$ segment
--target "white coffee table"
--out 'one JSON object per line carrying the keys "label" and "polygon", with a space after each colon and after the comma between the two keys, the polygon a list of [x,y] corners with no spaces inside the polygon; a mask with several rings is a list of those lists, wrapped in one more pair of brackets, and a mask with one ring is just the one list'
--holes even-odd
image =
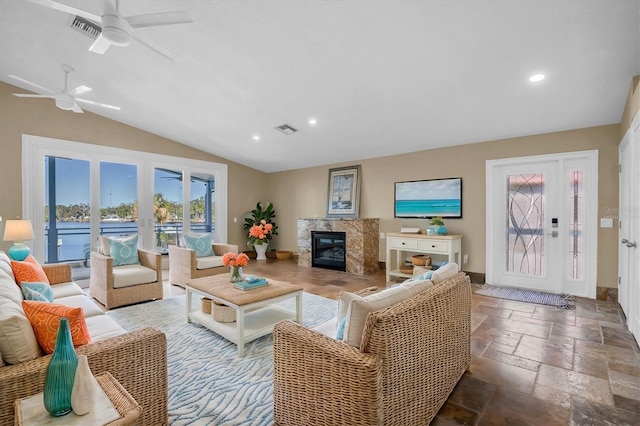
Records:
{"label": "white coffee table", "polygon": [[[246,291],[236,289],[229,281],[229,274],[219,274],[211,276],[190,280],[186,286],[186,312],[187,322],[196,322],[208,328],[237,345],[239,357],[244,356],[244,344],[263,336],[272,333],[274,325],[281,320],[290,319],[302,324],[302,287],[296,285],[267,278],[269,285]],[[193,299],[194,294],[205,297],[233,308],[236,314],[236,322],[216,322],[209,313],[202,312],[199,301],[194,306]],[[296,297],[295,310],[291,311],[274,304]]]}

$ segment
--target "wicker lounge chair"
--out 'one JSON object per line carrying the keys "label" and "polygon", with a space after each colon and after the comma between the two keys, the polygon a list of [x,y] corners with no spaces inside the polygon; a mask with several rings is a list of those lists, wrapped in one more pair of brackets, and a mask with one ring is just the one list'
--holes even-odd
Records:
{"label": "wicker lounge chair", "polygon": [[212,244],[214,256],[209,256],[202,258],[197,258],[194,250],[174,245],[169,245],[169,282],[174,285],[185,287],[189,280],[223,273],[229,272],[229,268],[222,265],[222,257],[226,252],[238,253],[238,246],[230,244],[214,243]]}
{"label": "wicker lounge chair", "polygon": [[276,425],[427,425],[434,417],[470,364],[470,327],[471,293],[469,276],[459,273],[410,298],[384,309],[368,314],[359,349],[311,330],[291,321],[279,322],[274,329],[274,421]]}

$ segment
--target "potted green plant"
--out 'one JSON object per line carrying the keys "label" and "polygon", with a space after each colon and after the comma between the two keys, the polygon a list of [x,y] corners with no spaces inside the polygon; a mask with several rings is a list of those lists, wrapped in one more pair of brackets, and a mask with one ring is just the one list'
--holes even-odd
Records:
{"label": "potted green plant", "polygon": [[250,212],[250,216],[244,218],[243,228],[248,232],[249,243],[249,247],[253,246],[257,254],[257,260],[266,260],[266,252],[268,244],[277,233],[277,226],[273,220],[276,214],[271,202],[264,210],[259,202],[258,202],[255,209]]}
{"label": "potted green plant", "polygon": [[429,225],[427,232],[428,235],[447,235],[447,230],[445,224],[441,216],[430,218]]}

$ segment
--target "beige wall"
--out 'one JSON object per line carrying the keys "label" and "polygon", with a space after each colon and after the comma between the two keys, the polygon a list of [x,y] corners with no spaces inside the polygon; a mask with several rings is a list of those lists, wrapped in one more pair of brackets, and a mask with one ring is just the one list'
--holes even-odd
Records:
{"label": "beige wall", "polygon": [[[269,174],[263,173],[91,113],[75,114],[57,109],[51,101],[13,98],[10,93],[22,90],[0,82],[0,131],[3,154],[0,158],[0,179],[13,184],[0,186],[0,215],[9,218],[21,215],[21,187],[14,177],[21,175],[21,134],[29,134],[225,163],[229,164],[229,212],[228,240],[245,249],[246,239],[242,226],[242,217],[256,205],[256,201],[273,202],[277,213],[276,222],[279,227],[279,234],[274,241],[274,247],[297,251],[296,219],[300,217],[325,217],[329,168],[362,164],[362,179],[360,217],[380,217],[381,232],[396,232],[403,226],[426,227],[426,220],[401,220],[393,218],[393,183],[398,181],[461,176],[463,180],[463,219],[446,221],[449,233],[463,233],[463,253],[469,255],[469,262],[463,269],[473,272],[485,272],[485,161],[491,159],[595,149],[599,151],[599,215],[604,218],[608,209],[614,212],[618,205],[617,172],[617,148],[624,126],[640,110],[640,90],[630,90],[622,125],[613,125],[439,149],[427,150],[414,153]],[[617,222],[613,229],[598,229],[598,287],[616,287],[617,266]],[[384,259],[384,241],[381,241],[380,260]],[[0,247],[7,249],[8,243],[0,243]]]}
{"label": "beige wall", "polygon": [[[266,193],[265,174],[261,172],[200,151],[181,144],[88,112],[77,114],[56,108],[53,100],[18,98],[10,94],[15,92],[24,93],[22,89],[0,82],[0,143],[2,155],[0,155],[0,190],[0,214],[4,219],[22,216],[21,157],[21,146],[22,134],[27,134],[142,151],[215,162],[227,163],[229,186],[228,197],[229,215],[228,236],[229,242],[240,245],[244,249],[246,241],[242,228],[233,223],[233,218],[238,216],[238,225],[243,221],[239,218],[255,207],[255,202]],[[0,242],[0,248],[7,250],[11,243]],[[4,224],[0,222],[0,237],[4,231]]]}
{"label": "beige wall", "polygon": [[[619,142],[619,125],[611,125],[584,129],[423,151],[414,153],[270,174],[269,179],[271,197],[278,212],[278,223],[281,230],[276,243],[282,249],[297,251],[295,219],[301,217],[323,217],[326,212],[328,168],[357,164],[362,166],[360,217],[380,218],[380,232],[398,232],[402,226],[426,228],[427,220],[393,219],[393,194],[394,182],[399,181],[459,176],[463,178],[463,218],[445,220],[449,233],[463,234],[463,254],[469,254],[469,263],[463,266],[466,271],[485,272],[485,161],[491,159],[586,150],[599,150],[599,213],[601,218],[606,209],[615,209],[618,204],[617,146]],[[600,228],[598,234],[598,287],[617,287],[617,231],[615,227],[610,229]],[[384,241],[381,241],[380,259],[384,260]]]}

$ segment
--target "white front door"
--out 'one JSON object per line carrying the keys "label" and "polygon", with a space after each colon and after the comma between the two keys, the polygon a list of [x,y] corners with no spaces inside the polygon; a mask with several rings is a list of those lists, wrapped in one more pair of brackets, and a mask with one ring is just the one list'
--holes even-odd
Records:
{"label": "white front door", "polygon": [[595,298],[596,287],[597,189],[597,151],[581,152],[487,161],[487,283],[551,292],[564,293]]}

